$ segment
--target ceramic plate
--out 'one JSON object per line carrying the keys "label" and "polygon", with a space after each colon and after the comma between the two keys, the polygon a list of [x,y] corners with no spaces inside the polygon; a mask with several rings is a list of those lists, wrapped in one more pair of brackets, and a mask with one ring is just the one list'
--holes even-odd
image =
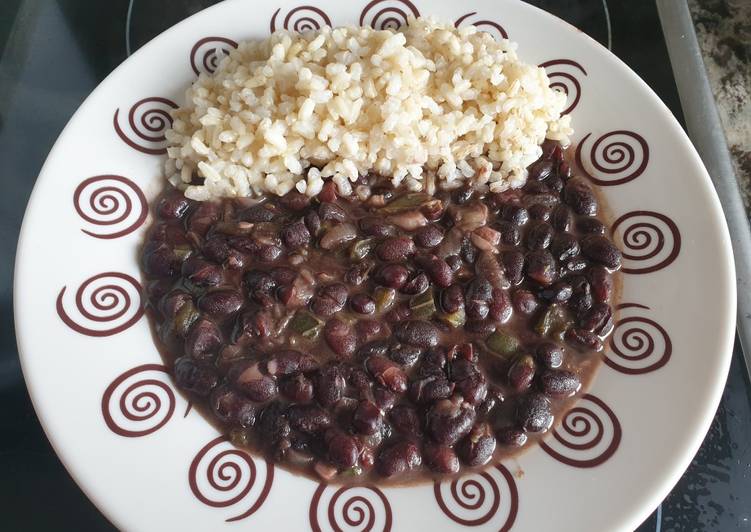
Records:
{"label": "ceramic plate", "polygon": [[[730,243],[720,206],[704,167],[681,128],[655,94],[617,58],[574,27],[522,2],[491,0],[351,0],[311,0],[311,6],[285,0],[234,0],[207,9],[160,35],[121,65],[86,100],[60,136],[39,177],[24,220],[16,263],[15,316],[24,372],[37,413],[55,449],[79,485],[118,528],[134,530],[207,530],[251,528],[257,530],[538,530],[595,531],[635,528],[670,490],[697,451],[718,404],[729,366],[735,323],[735,288]],[[539,446],[520,456],[455,481],[396,488],[326,486],[291,474],[228,444],[187,402],[175,388],[154,345],[143,309],[137,254],[150,219],[147,207],[163,186],[164,130],[170,123],[169,110],[181,102],[186,88],[199,72],[213,71],[222,53],[243,39],[264,37],[277,28],[301,30],[322,25],[369,24],[379,28],[398,26],[408,14],[434,15],[459,26],[473,24],[496,35],[518,41],[522,59],[545,66],[553,84],[566,91],[575,129],[575,154],[584,174],[598,187],[610,206],[615,240],[624,252],[623,296],[615,329],[592,387]]]}

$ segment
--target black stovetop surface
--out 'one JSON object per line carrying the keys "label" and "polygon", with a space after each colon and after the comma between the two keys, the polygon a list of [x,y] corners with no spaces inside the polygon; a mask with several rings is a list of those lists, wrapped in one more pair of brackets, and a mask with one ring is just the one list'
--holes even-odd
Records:
{"label": "black stovetop surface", "polygon": [[[164,29],[217,1],[213,0],[1,0],[0,5],[0,153],[6,190],[0,197],[0,510],[0,528],[7,530],[112,530],[111,526],[73,482],[53,452],[34,413],[21,374],[12,322],[12,272],[16,243],[25,205],[41,165],[60,131],[88,93],[128,55]],[[704,444],[680,482],[639,530],[733,530],[751,527],[751,487],[749,447],[751,440],[751,407],[748,382],[740,348],[736,347],[725,394]],[[682,114],[654,2],[646,0],[536,0],[530,1],[575,25],[606,46],[633,68],[657,93],[681,122]]]}

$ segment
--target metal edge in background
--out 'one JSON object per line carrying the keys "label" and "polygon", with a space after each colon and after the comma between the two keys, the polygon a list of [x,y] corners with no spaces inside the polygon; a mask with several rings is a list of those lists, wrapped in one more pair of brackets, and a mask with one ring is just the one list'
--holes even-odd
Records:
{"label": "metal edge in background", "polygon": [[682,107],[689,136],[704,162],[722,205],[732,244],[736,271],[737,293],[737,331],[741,344],[748,374],[751,379],[751,280],[751,230],[724,133],[699,46],[688,5],[686,0],[656,0],[657,7]]}

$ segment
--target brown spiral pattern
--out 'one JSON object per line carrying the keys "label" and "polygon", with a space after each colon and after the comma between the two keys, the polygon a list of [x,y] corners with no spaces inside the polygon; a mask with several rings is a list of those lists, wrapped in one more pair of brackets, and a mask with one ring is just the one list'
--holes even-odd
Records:
{"label": "brown spiral pattern", "polygon": [[368,25],[377,30],[396,30],[400,27],[407,24],[408,16],[412,14],[415,18],[420,16],[419,11],[413,3],[408,0],[373,0],[368,3],[360,14],[359,23],[362,26]]}
{"label": "brown spiral pattern", "polygon": [[117,435],[125,437],[138,437],[150,434],[158,430],[170,420],[175,410],[175,396],[170,384],[168,371],[165,366],[157,364],[145,364],[131,369],[117,377],[106,389],[102,397],[101,406],[103,417],[108,428]]}
{"label": "brown spiral pattern", "polygon": [[270,30],[272,33],[278,29],[282,28],[290,31],[301,32],[314,30],[318,30],[325,26],[332,26],[331,20],[326,13],[317,7],[305,5],[296,7],[288,12],[282,21],[281,17],[277,20],[282,8],[277,9],[274,13],[270,22]]}
{"label": "brown spiral pattern", "polygon": [[[587,153],[583,155],[588,140],[592,134],[587,134],[579,143],[576,149],[575,155],[580,171],[584,174],[594,183],[601,186],[614,186],[629,182],[640,176],[646,169],[650,156],[648,143],[642,136],[634,132],[625,130],[616,130],[607,133],[596,139]],[[597,173],[598,177],[592,174]]]}
{"label": "brown spiral pattern", "polygon": [[514,478],[505,466],[498,464],[488,470],[469,474],[454,480],[434,483],[434,494],[437,502],[443,513],[453,521],[464,526],[479,526],[491,523],[488,527],[504,532],[510,530],[514,523],[518,512],[519,497]]}
{"label": "brown spiral pattern", "polygon": [[122,176],[114,175],[100,175],[88,178],[81,182],[75,190],[73,200],[76,211],[83,220],[99,228],[98,232],[82,229],[85,234],[102,239],[114,239],[131,233],[141,226],[146,219],[148,210],[146,198],[140,188],[132,181]]}
{"label": "brown spiral pattern", "polygon": [[501,25],[494,21],[490,20],[478,20],[474,22],[467,21],[469,18],[477,14],[477,12],[470,12],[460,17],[455,21],[454,26],[458,28],[462,27],[465,23],[473,25],[482,31],[489,33],[497,40],[508,39],[508,33]]}
{"label": "brown spiral pattern", "polygon": [[159,97],[149,97],[137,101],[128,111],[127,120],[121,119],[119,107],[114,113],[113,126],[119,137],[129,146],[143,153],[156,155],[166,153],[166,146],[165,131],[171,127],[173,121],[169,110],[177,108],[177,104],[168,99]]}
{"label": "brown spiral pattern", "polygon": [[622,250],[624,260],[622,272],[632,274],[644,274],[653,272],[664,268],[671,264],[679,255],[681,247],[681,236],[677,226],[668,216],[652,211],[633,211],[623,215],[616,220],[612,227],[616,245]]}
{"label": "brown spiral pattern", "polygon": [[64,298],[67,286],[63,287],[59,293],[56,302],[56,310],[63,322],[76,332],[89,336],[98,337],[110,336],[126,330],[140,319],[144,311],[140,284],[131,276],[117,272],[105,272],[87,279],[77,290],[75,296],[75,319],[66,309]]}
{"label": "brown spiral pattern", "polygon": [[227,518],[226,522],[238,521],[248,517],[257,511],[265,501],[273,483],[274,465],[266,460],[262,472],[259,471],[255,461],[248,453],[231,445],[223,435],[207,443],[192,460],[189,470],[189,485],[194,496],[205,505],[215,508],[224,508],[236,506],[244,509],[237,515]]}
{"label": "brown spiral pattern", "polygon": [[667,364],[672,354],[672,342],[667,332],[663,327],[653,320],[635,313],[650,309],[646,306],[633,303],[625,303],[618,306],[621,316],[615,323],[609,344],[610,349],[606,351],[604,361],[611,368],[624,374],[631,375],[645,374],[656,370]]}
{"label": "brown spiral pattern", "polygon": [[616,451],[620,444],[622,433],[620,423],[614,413],[602,400],[591,394],[585,394],[575,406],[565,414],[559,426],[553,430],[552,437],[540,442],[540,446],[544,451],[555,459],[567,465],[578,468],[588,468],[597,466],[608,460]]}
{"label": "brown spiral pattern", "polygon": [[190,61],[191,67],[196,75],[214,73],[221,59],[233,49],[238,48],[238,43],[228,38],[216,36],[210,36],[201,39],[195,43],[190,52]]}
{"label": "brown spiral pattern", "polygon": [[549,79],[551,88],[560,90],[567,95],[567,107],[561,114],[568,114],[576,107],[580,100],[582,91],[580,83],[577,76],[582,75],[587,76],[588,74],[581,64],[571,59],[556,59],[542,63],[538,66],[546,69],[546,72]]}
{"label": "brown spiral pattern", "polygon": [[392,512],[388,500],[381,490],[374,486],[352,486],[330,487],[325,484],[320,484],[313,496],[309,508],[309,518],[311,527],[314,532],[319,532],[331,530],[339,532],[345,529],[354,529],[365,532],[389,532],[392,527]]}

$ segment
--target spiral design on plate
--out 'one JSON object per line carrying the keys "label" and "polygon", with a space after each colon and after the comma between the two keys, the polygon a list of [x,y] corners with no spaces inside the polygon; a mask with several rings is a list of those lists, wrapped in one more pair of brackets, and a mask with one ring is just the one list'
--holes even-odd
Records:
{"label": "spiral design on plate", "polygon": [[436,500],[443,513],[456,523],[465,526],[479,526],[488,524],[487,528],[504,531],[510,530],[516,518],[519,502],[518,491],[512,474],[501,463],[485,471],[472,473],[450,481],[434,482],[434,493]]}
{"label": "spiral design on plate", "polygon": [[313,532],[352,530],[362,532],[387,532],[391,530],[392,524],[392,510],[387,498],[381,490],[374,486],[330,486],[321,483],[316,490],[309,506],[309,519]]}
{"label": "spiral design on plate", "polygon": [[97,227],[96,231],[81,229],[85,234],[102,239],[114,239],[128,234],[134,231],[143,224],[147,216],[148,210],[146,198],[140,188],[130,179],[117,175],[100,175],[88,178],[81,182],[75,190],[73,200],[76,211],[83,220]]}
{"label": "spiral design on plate", "polygon": [[668,363],[672,353],[672,342],[666,330],[656,322],[642,315],[644,310],[649,310],[648,306],[632,303],[625,303],[618,306],[621,317],[615,322],[608,349],[605,353],[605,363],[614,370],[630,375],[645,374],[656,370]]}
{"label": "spiral design on plate", "polygon": [[408,0],[371,0],[365,7],[361,13],[359,23],[362,26],[368,25],[377,30],[396,30],[402,26],[407,24],[408,16],[412,14],[415,18],[420,16],[419,11],[413,3]]}
{"label": "spiral design on plate", "polygon": [[281,8],[277,9],[274,13],[270,23],[270,29],[272,33],[278,29],[282,28],[289,31],[302,32],[315,30],[319,30],[325,26],[332,26],[331,21],[327,14],[319,8],[312,6],[305,5],[296,7],[290,10],[283,19],[279,16]]}
{"label": "spiral design on plate", "polygon": [[165,366],[157,364],[145,364],[131,369],[117,377],[106,389],[103,395],[101,405],[103,417],[109,429],[117,435],[125,437],[138,437],[150,434],[158,430],[169,421],[175,411],[175,396],[170,383],[168,371]]}
{"label": "spiral design on plate", "polygon": [[649,161],[649,146],[645,139],[640,135],[634,132],[625,130],[615,130],[598,137],[587,151],[586,145],[592,134],[588,134],[579,142],[575,153],[576,161],[581,171],[594,183],[601,186],[614,186],[629,182],[640,176],[646,168]]}
{"label": "spiral design on plate", "polygon": [[668,216],[652,211],[633,211],[623,215],[616,220],[612,227],[615,243],[623,253],[623,263],[622,272],[632,274],[644,274],[656,271],[664,268],[671,264],[679,255],[681,247],[681,237],[677,226]]}
{"label": "spiral design on plate", "polygon": [[470,22],[468,19],[478,14],[476,12],[470,12],[460,17],[455,21],[454,25],[457,29],[464,25],[469,24],[473,25],[482,31],[489,33],[497,40],[508,39],[508,32],[498,23],[491,20],[478,20],[474,22]]}
{"label": "spiral design on plate", "polygon": [[210,36],[201,39],[195,43],[190,52],[190,61],[191,67],[196,75],[205,74],[213,74],[218,66],[221,60],[233,50],[238,47],[238,43],[233,40],[224,37],[214,36]]}
{"label": "spiral design on plate", "polygon": [[160,97],[148,97],[138,101],[129,109],[126,120],[120,116],[120,108],[116,109],[113,120],[114,129],[120,138],[129,146],[143,153],[156,155],[166,153],[166,146],[165,131],[171,127],[173,121],[169,110],[177,108],[177,104],[168,99]]}
{"label": "spiral design on plate", "polygon": [[545,68],[548,77],[550,81],[550,87],[564,92],[567,96],[567,106],[561,114],[568,114],[576,107],[580,100],[582,91],[578,76],[582,75],[587,76],[586,70],[576,61],[569,59],[555,59],[540,64],[539,67]]}
{"label": "spiral design on plate", "polygon": [[610,458],[616,451],[620,444],[622,433],[620,423],[614,413],[602,400],[591,394],[585,394],[575,406],[564,414],[560,425],[553,430],[552,436],[540,442],[542,449],[555,459],[569,466],[580,468],[588,468],[598,466]]}
{"label": "spiral design on plate", "polygon": [[[66,285],[62,288],[57,297],[56,308],[58,314],[65,324],[75,331],[88,336],[99,337],[111,336],[127,329],[137,322],[143,314],[144,310],[140,284],[131,276],[117,272],[105,272],[87,279],[77,290],[75,294],[74,308],[65,302]],[[75,311],[71,316],[71,310]]]}
{"label": "spiral design on plate", "polygon": [[250,454],[233,446],[223,435],[211,441],[200,450],[191,463],[189,470],[189,482],[191,490],[195,497],[205,505],[216,508],[235,507],[242,512],[226,519],[227,522],[238,521],[255,513],[265,501],[273,484],[274,470],[273,464],[267,461],[260,462],[261,468]]}

